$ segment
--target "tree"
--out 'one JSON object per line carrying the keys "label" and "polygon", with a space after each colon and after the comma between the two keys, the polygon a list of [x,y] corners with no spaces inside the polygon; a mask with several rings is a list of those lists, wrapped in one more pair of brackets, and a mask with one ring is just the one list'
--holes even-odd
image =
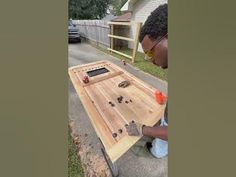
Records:
{"label": "tree", "polygon": [[76,19],[100,19],[104,17],[107,13],[107,10],[111,0],[69,0],[69,4],[68,8],[69,12],[69,18]]}
{"label": "tree", "polygon": [[121,11],[120,10],[122,7],[127,1],[128,0],[111,0],[112,8],[113,8],[112,13],[113,15],[117,16],[121,15]]}

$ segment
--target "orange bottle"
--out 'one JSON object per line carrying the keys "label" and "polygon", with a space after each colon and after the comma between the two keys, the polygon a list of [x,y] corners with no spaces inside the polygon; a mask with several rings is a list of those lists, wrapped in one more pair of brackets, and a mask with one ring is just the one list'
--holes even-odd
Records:
{"label": "orange bottle", "polygon": [[163,104],[166,102],[167,97],[163,94],[161,94],[163,93],[157,90],[155,93],[155,97],[157,102],[162,105]]}

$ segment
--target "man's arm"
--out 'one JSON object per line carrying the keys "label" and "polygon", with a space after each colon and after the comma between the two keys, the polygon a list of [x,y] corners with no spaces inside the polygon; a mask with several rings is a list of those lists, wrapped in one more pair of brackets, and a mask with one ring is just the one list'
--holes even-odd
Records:
{"label": "man's arm", "polygon": [[168,140],[168,135],[167,126],[156,126],[152,127],[143,125],[138,123],[132,122],[125,128],[130,136],[142,136],[142,135],[155,138],[159,138],[164,140]]}
{"label": "man's arm", "polygon": [[142,131],[143,135],[146,136],[155,138],[159,138],[163,140],[168,140],[168,135],[167,126],[154,126],[156,127],[143,126]]}

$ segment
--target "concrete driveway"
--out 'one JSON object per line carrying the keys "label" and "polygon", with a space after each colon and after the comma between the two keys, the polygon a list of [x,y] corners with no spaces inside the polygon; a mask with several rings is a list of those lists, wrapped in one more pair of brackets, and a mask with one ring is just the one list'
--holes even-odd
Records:
{"label": "concrete driveway", "polygon": [[[69,78],[69,117],[73,131],[74,138],[78,141],[77,145],[82,162],[86,171],[87,176],[106,176],[106,175],[110,176],[108,169],[101,151],[101,144],[91,124],[83,106]],[[135,146],[128,151],[119,159],[116,162],[119,172],[119,177],[167,177],[167,158],[159,159],[154,158],[148,154],[138,152],[136,147],[139,146]],[[102,60],[106,60],[110,61],[131,73],[135,76],[165,93],[167,92],[167,83],[141,71],[140,70],[129,65],[124,66],[121,61],[115,58],[100,51],[86,43],[81,43],[77,44],[69,44],[68,49],[68,57],[69,55],[68,63],[69,67],[81,64]]]}

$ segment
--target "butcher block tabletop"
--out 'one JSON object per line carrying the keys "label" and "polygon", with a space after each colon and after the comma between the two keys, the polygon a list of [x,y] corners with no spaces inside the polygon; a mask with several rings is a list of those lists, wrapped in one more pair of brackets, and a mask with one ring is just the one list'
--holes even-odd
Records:
{"label": "butcher block tabletop", "polygon": [[[127,72],[109,61],[102,60],[102,61],[76,66],[69,68],[69,75],[74,86],[93,126],[98,136],[101,140],[110,159],[114,162],[133,146],[141,137],[133,137],[128,135],[125,127],[132,121],[147,125],[148,126],[154,126],[160,119],[163,116],[165,105],[158,104],[155,98],[155,93],[156,89]],[[125,80],[127,85],[118,85]]]}

